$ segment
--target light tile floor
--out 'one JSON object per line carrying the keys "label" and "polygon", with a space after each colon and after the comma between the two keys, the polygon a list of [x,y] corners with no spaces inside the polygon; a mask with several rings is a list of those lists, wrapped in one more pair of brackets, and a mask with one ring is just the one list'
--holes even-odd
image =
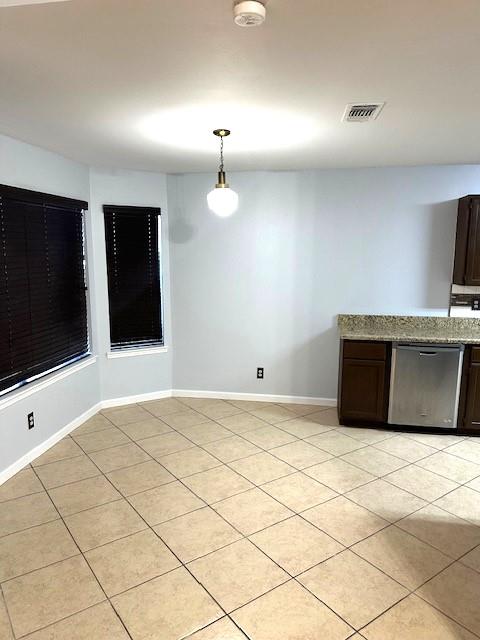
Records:
{"label": "light tile floor", "polygon": [[326,407],[190,398],[173,398],[106,410],[96,415],[0,487],[0,640],[147,640],[347,640],[472,640],[480,637],[480,439],[338,427],[335,410]]}

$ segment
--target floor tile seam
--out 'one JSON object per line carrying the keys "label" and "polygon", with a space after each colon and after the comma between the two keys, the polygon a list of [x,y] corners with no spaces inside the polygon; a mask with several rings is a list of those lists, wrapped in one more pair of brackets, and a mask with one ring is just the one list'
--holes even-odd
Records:
{"label": "floor tile seam", "polygon": [[[57,624],[73,618],[78,614],[83,613],[108,602],[109,604],[108,598],[99,602],[97,602],[82,609],[73,613],[58,619],[46,625],[29,632],[28,634],[20,636],[12,635],[17,640],[28,640],[36,633],[49,629]],[[133,640],[129,633],[127,638]],[[114,611],[117,616],[115,609]],[[123,623],[122,621],[122,626],[124,626]]]}
{"label": "floor tile seam", "polygon": [[477,544],[471,549],[462,554],[456,561],[457,562],[461,563],[463,566],[480,574],[480,565],[478,569],[474,568],[469,565],[465,564],[462,560],[471,553],[476,550],[480,551],[480,544]]}
{"label": "floor tile seam", "polygon": [[449,447],[459,443],[466,439],[466,436],[457,436],[454,429],[452,430],[444,430],[448,433],[431,433],[424,431],[412,431],[400,432],[403,436],[413,440],[421,444],[425,444],[422,441],[416,440],[415,436],[422,435],[433,435],[440,436],[445,435],[458,437],[458,441],[445,446],[446,447],[439,448],[435,445],[431,444],[426,444],[438,450],[439,452],[444,450]]}
{"label": "floor tile seam", "polygon": [[421,457],[414,460],[409,460],[406,458],[402,458],[402,456],[398,454],[394,454],[379,447],[378,445],[383,444],[381,443],[385,441],[380,441],[382,442],[372,444],[371,446],[379,451],[406,461],[410,464],[415,464],[423,460],[427,459],[433,455],[439,452],[434,450],[434,452],[423,455]]}
{"label": "floor tile seam", "polygon": [[94,434],[102,432],[110,429],[113,427],[119,429],[119,427],[110,421],[107,417],[100,413],[94,415],[101,415],[111,423],[107,425],[102,425],[95,427],[91,430],[83,432],[77,432],[88,420],[83,423],[74,429],[64,437],[70,437],[73,441],[73,435],[81,436]]}
{"label": "floor tile seam", "polygon": [[[267,495],[269,495],[268,493]],[[272,497],[271,495],[270,497]],[[131,535],[133,535],[132,533]],[[242,533],[241,535],[243,535]],[[281,503],[280,502],[280,504],[281,504]],[[282,504],[282,506],[283,506],[283,505]],[[293,517],[293,516],[292,515],[292,517]],[[229,524],[230,524],[230,523],[229,522]],[[311,524],[311,523],[310,522],[310,524]],[[240,532],[239,531],[239,533],[240,533]]]}
{"label": "floor tile seam", "polygon": [[[190,451],[193,447],[175,452],[161,456],[154,459],[158,462],[170,473],[176,475],[171,471],[160,461],[164,458],[185,452],[186,451]],[[195,449],[196,448],[202,450],[216,460],[219,464],[215,467],[211,467],[212,469],[221,466],[226,466],[226,463],[221,460],[214,454],[205,449],[203,445],[196,445]],[[207,471],[211,469],[206,469],[202,471],[197,471],[189,475],[194,475]],[[189,477],[188,475],[183,477]],[[203,443],[206,444],[211,444],[209,443]]]}
{"label": "floor tile seam", "polygon": [[120,489],[116,488],[125,500],[129,501],[129,499],[151,490],[157,489],[168,484],[172,484],[177,481],[177,478],[174,476],[166,482],[156,485],[152,486],[147,489],[143,489],[140,491],[135,491],[134,493],[128,494],[123,493]]}
{"label": "floor tile seam", "polygon": [[456,458],[465,462],[470,462],[470,463],[479,465],[480,463],[469,459],[457,454],[457,453],[447,450],[455,446],[460,443],[454,443],[439,451],[447,453],[453,456]]}
{"label": "floor tile seam", "polygon": [[[439,505],[434,502],[431,502],[432,506],[436,507],[439,509],[443,511],[450,516],[453,516],[460,519],[461,520],[466,522],[470,525],[475,527],[479,527],[480,525],[476,523],[480,521],[473,522],[472,520],[468,520],[467,518],[459,516],[456,514],[447,510],[445,507]],[[439,500],[444,499],[442,498],[446,496],[442,496],[442,497],[437,500]]]}
{"label": "floor tile seam", "polygon": [[[123,442],[103,447],[102,448],[89,451],[84,448],[80,443],[76,442],[75,438],[73,438],[76,443],[82,450],[85,455],[89,456],[92,454],[103,452],[110,449],[115,449],[124,446],[135,441],[129,439],[129,442]],[[121,432],[124,437],[129,438],[128,434]],[[90,434],[85,434],[88,435]]]}
{"label": "floor tile seam", "polygon": [[[366,624],[362,625],[357,629],[357,633],[359,633],[363,639],[364,637],[360,632],[365,629],[370,625],[386,614],[395,607],[405,600],[406,600],[413,594],[407,588],[407,594],[391,605],[386,608],[383,612],[376,616]],[[406,588],[402,585],[401,585],[404,589]],[[391,576],[386,576],[389,577]],[[399,584],[401,583],[396,583]]]}
{"label": "floor tile seam", "polygon": [[[146,411],[152,416],[157,419],[158,419],[163,422],[162,417],[162,416],[157,415],[155,414],[149,409],[145,405],[137,403],[140,407]],[[180,409],[164,415],[163,417],[167,417],[171,415],[175,415],[175,414],[183,412],[184,410],[185,409],[181,408]],[[165,398],[168,399],[175,399],[173,398]],[[142,422],[140,421],[134,421],[137,422]],[[133,423],[128,423],[131,424],[135,424]],[[150,402],[154,402],[156,401],[152,401]],[[182,406],[186,406],[188,405],[184,405]],[[130,405],[125,405],[128,406]]]}
{"label": "floor tile seam", "polygon": [[[202,447],[200,445],[195,443],[190,438],[179,431],[173,428],[172,432],[176,433],[186,439],[192,446],[181,449],[178,451],[173,451],[168,454],[164,454],[164,456],[159,456],[155,457],[150,453],[143,448],[141,442],[145,440],[148,440],[153,437],[160,437],[164,435],[168,435],[169,432],[162,434],[157,434],[148,438],[145,438],[135,441],[127,434],[125,434],[127,437],[149,455],[158,461],[158,458],[188,450],[194,448]],[[220,440],[224,439],[231,436],[225,436],[217,440],[211,442],[216,442]],[[209,443],[202,443],[205,444],[211,444]],[[199,424],[195,426],[200,426]]]}
{"label": "floor tile seam", "polygon": [[13,628],[13,624],[12,622],[10,613],[8,609],[4,593],[2,588],[0,584],[0,595],[3,600],[5,611],[7,616],[8,624],[10,628],[12,638],[16,638]]}
{"label": "floor tile seam", "polygon": [[[102,602],[109,599],[108,598],[105,592],[96,575],[92,570],[83,552],[61,514],[58,511],[52,500],[52,504],[59,514],[60,518],[68,532],[71,537],[74,544],[77,548],[79,553],[71,557],[76,557],[81,556],[88,567],[95,581],[103,594],[104,594],[105,598]],[[52,624],[57,623],[64,619],[66,617],[55,620]],[[58,564],[65,561],[65,559],[53,564]],[[39,571],[46,567],[42,567],[43,568],[39,569],[29,572]],[[42,627],[39,629],[34,629],[35,632],[46,627]],[[74,613],[79,613],[85,609],[79,610]],[[43,484],[42,479],[38,478],[41,483]],[[94,604],[101,604],[98,602]],[[94,605],[90,605],[93,607]]]}
{"label": "floor tile seam", "polygon": [[361,505],[356,503],[346,496],[345,496],[353,505],[359,506],[373,514],[373,515],[382,519],[388,523],[380,529],[365,537],[349,546],[348,548],[353,551],[353,547],[358,544],[393,526],[424,544],[436,551],[449,558],[452,557],[438,549],[428,542],[424,541],[416,535],[397,526],[397,523],[408,518],[415,513],[417,513],[422,510],[425,506],[419,508],[405,516],[393,522],[388,521],[382,516]]}
{"label": "floor tile seam", "polygon": [[183,635],[177,640],[190,640],[194,638],[195,634],[205,631],[212,627],[221,620],[226,619],[230,621],[234,627],[238,629],[247,640],[252,640],[235,622],[227,613],[226,615],[205,625],[200,628],[195,630],[191,634],[189,631],[187,635]]}
{"label": "floor tile seam", "polygon": [[[275,480],[279,480],[279,479],[288,477],[295,474],[299,472],[299,471],[290,465],[287,465],[291,467],[292,471],[274,478],[272,478],[262,483],[262,484],[266,484]],[[251,483],[255,488],[261,486],[250,479],[244,474],[240,471],[229,465],[231,464],[226,464],[227,467]]]}
{"label": "floor tile seam", "polygon": [[[128,464],[113,468],[106,471],[102,471],[102,474],[106,476],[107,473],[110,473],[134,467],[140,464],[147,463],[147,462],[156,461],[156,459],[142,449],[142,452],[149,456],[149,460],[142,460],[133,464]],[[90,460],[96,464],[94,460],[89,456]],[[96,466],[100,469],[100,468],[97,464]]]}
{"label": "floor tile seam", "polygon": [[[236,462],[239,460],[243,460],[252,456],[257,455],[263,451],[260,447],[258,452],[251,453],[245,456],[241,456],[240,458],[236,458],[227,462],[223,461],[222,460],[222,464],[226,465],[232,462]],[[215,444],[213,443],[205,443],[201,445],[198,446],[211,455],[219,459],[216,455],[211,453],[208,449],[205,448],[205,445]],[[249,441],[243,438],[241,438],[250,444],[254,444]],[[240,436],[236,435],[238,436],[236,437],[242,437]],[[215,442],[219,442],[221,441],[217,441]],[[229,438],[224,438],[227,439]],[[256,446],[258,445],[253,445]]]}
{"label": "floor tile seam", "polygon": [[122,494],[118,492],[120,496],[113,499],[93,505],[89,507],[80,509],[80,510],[70,513],[61,514],[62,519],[72,517],[92,510],[97,508],[102,507],[116,503],[116,502],[125,501],[125,499]]}
{"label": "floor tile seam", "polygon": [[[42,566],[34,568],[19,574],[10,577],[6,579],[0,579],[0,587],[5,584],[12,581],[26,576],[39,571],[48,567],[53,566],[62,562],[82,555],[81,551],[79,549],[77,552],[73,553],[61,558],[60,560],[55,560],[42,565]],[[74,539],[73,541],[76,545]],[[71,535],[69,531],[69,535]]]}
{"label": "floor tile seam", "polygon": [[0,500],[0,508],[2,504],[6,504],[15,500],[39,494],[44,492],[44,491],[43,487],[42,489],[24,494],[14,497],[3,500]]}
{"label": "floor tile seam", "polygon": [[[450,477],[442,474],[438,471],[432,471],[429,469],[420,465],[418,465],[421,469],[432,472],[441,477],[456,483],[462,486],[467,485],[475,480],[480,479],[480,474],[461,482]],[[452,455],[452,457],[455,457],[460,460],[464,462],[468,462],[475,465],[479,467],[479,473],[480,471],[480,466],[476,463],[472,463]],[[432,455],[428,457],[411,464],[416,464],[419,462],[427,461],[429,457],[434,457],[432,456],[436,454],[432,454]]]}
{"label": "floor tile seam", "polygon": [[[219,609],[223,612],[224,616],[229,615],[213,595],[210,592],[198,579],[192,572],[187,565],[189,563],[184,563],[171,547],[160,535],[154,528],[149,526],[149,528],[158,539],[165,545],[172,555],[176,558],[180,565],[158,576],[155,576],[141,584],[146,584],[155,580],[162,576],[182,568],[186,570],[195,581],[209,596],[215,603]],[[140,585],[136,585],[123,592],[123,594],[134,589]],[[111,602],[112,607],[115,609],[113,602]]]}
{"label": "floor tile seam", "polygon": [[[465,487],[466,488],[479,493],[480,498],[480,492],[473,488],[468,486],[469,481],[463,483],[459,483],[455,481],[430,471],[430,472],[439,477],[443,479],[449,480],[450,482],[454,482],[457,486],[449,490],[444,494],[432,500],[428,500],[416,494],[411,494],[417,497],[426,501],[434,506],[439,506],[434,503],[442,499],[461,488]],[[394,486],[410,493],[411,492],[395,484],[388,480],[388,476],[384,476],[383,479]],[[454,513],[450,515],[455,515]],[[442,510],[446,511],[445,509]]]}
{"label": "floor tile seam", "polygon": [[7,537],[15,534],[24,532],[42,525],[47,524],[58,521],[62,517],[59,515],[56,517],[37,524],[26,527],[1,535],[0,536],[0,540],[2,540]]}
{"label": "floor tile seam", "polygon": [[[238,434],[235,434],[235,435],[238,435]],[[269,495],[268,493],[267,495]],[[243,535],[242,533],[241,535]],[[269,496],[272,497],[272,496]],[[312,523],[309,523],[312,524]],[[280,504],[282,504],[280,503]],[[223,426],[223,425],[222,425]],[[432,454],[433,455],[433,454]],[[283,505],[282,505],[283,506]],[[293,517],[293,516],[292,516]],[[229,524],[230,524],[230,523]],[[230,526],[231,526],[231,525]],[[239,532],[240,533],[240,532]],[[328,535],[328,534],[327,535]]]}
{"label": "floor tile seam", "polygon": [[[460,557],[455,559],[450,552],[449,554],[444,550],[438,547],[435,547],[432,543],[420,538],[417,534],[413,533],[407,529],[404,529],[398,524],[410,517],[407,516],[391,524],[406,533],[427,545],[431,547],[435,550],[444,555],[450,558],[454,558],[456,562],[460,561],[460,558],[469,553],[473,550],[480,545],[476,545],[468,551],[464,552]],[[467,526],[472,524],[460,518],[457,518],[463,521]],[[480,533],[480,527],[472,526],[478,528]],[[448,515],[453,515],[452,513]]]}
{"label": "floor tile seam", "polygon": [[[357,463],[351,461],[344,458],[347,454],[342,455],[337,457],[347,463],[371,475],[377,475],[371,471],[369,471],[362,467]],[[379,479],[384,477],[389,474],[395,472],[393,471],[398,471],[412,464],[398,458],[399,461],[403,463],[401,467],[392,471],[388,471],[387,473],[376,477]]]}
{"label": "floor tile seam", "polygon": [[432,499],[428,499],[417,494],[413,493],[413,490],[406,489],[401,486],[396,484],[387,478],[389,474],[386,476],[382,476],[384,477],[380,478],[392,486],[393,486],[406,492],[415,497],[423,500],[429,504],[433,504],[437,500],[441,499],[460,488],[460,485],[458,485],[452,489],[450,489],[443,494],[437,497]]}
{"label": "floor tile seam", "polygon": [[457,620],[450,615],[440,609],[438,605],[431,602],[424,597],[420,593],[416,592],[427,583],[424,583],[411,594],[421,599],[425,603],[440,612],[444,616],[477,638],[480,638],[480,634],[474,631],[467,627],[462,623]]}
{"label": "floor tile seam", "polygon": [[[447,569],[458,562],[442,552],[439,552],[444,556],[450,561],[440,569],[425,580],[419,585],[412,589],[399,581],[382,570],[384,573],[407,589],[412,593],[415,593],[426,584],[442,573]],[[430,544],[419,539],[415,536],[407,532],[400,529],[404,533],[412,537],[426,545],[437,552],[439,551],[430,545]],[[366,560],[361,554],[352,547],[351,551],[363,559]],[[376,566],[373,562],[367,561],[374,566]],[[381,570],[378,566],[376,568]],[[393,523],[392,526],[396,526]],[[399,529],[398,527],[395,528]]]}
{"label": "floor tile seam", "polygon": [[[85,553],[77,542],[72,532],[65,521],[65,520],[60,513],[60,518],[72,539],[74,543],[77,547],[81,556],[82,556],[84,561],[87,565],[96,582],[107,600],[114,611],[122,626],[130,639],[133,640],[131,635],[126,627],[126,626],[108,597],[96,574],[93,570],[85,554]],[[145,529],[133,533],[139,533],[150,528],[137,511],[137,515],[141,518],[145,525]],[[103,475],[109,484],[115,489],[109,478],[107,478],[103,472],[99,469],[101,475]],[[127,536],[122,537],[110,542],[113,542],[119,539],[122,539],[135,534],[132,533]],[[96,463],[92,460],[93,464]],[[130,504],[126,499],[125,501]],[[94,549],[89,549],[90,551]]]}
{"label": "floor tile seam", "polygon": [[93,475],[88,476],[79,480],[72,480],[63,484],[53,486],[46,489],[44,490],[48,493],[56,489],[69,486],[78,482],[81,482],[85,480],[89,480],[100,477],[98,476],[101,475],[105,475],[100,470],[100,472]]}
{"label": "floor tile seam", "polygon": [[[137,442],[140,440],[147,440],[156,437],[169,434],[170,433],[176,432],[176,430],[165,423],[163,423],[167,428],[168,426],[168,430],[161,433],[156,433],[136,439],[133,439],[131,435],[126,432],[122,430],[122,433],[127,437],[131,439],[132,441]],[[135,424],[137,423],[133,423],[131,424]],[[128,425],[126,426],[130,426],[132,425]]]}
{"label": "floor tile seam", "polygon": [[[411,463],[411,465],[417,467],[422,470],[432,474],[442,479],[448,480],[453,483],[457,485],[456,489],[457,488],[464,486],[471,482],[475,478],[480,477],[480,474],[474,478],[472,480],[468,480],[461,482],[445,476],[429,469],[424,468],[417,464],[417,463],[427,459],[432,456],[428,456],[428,457],[418,461]],[[396,472],[391,472],[394,473]]]}
{"label": "floor tile seam", "polygon": [[30,467],[34,470],[38,469],[42,469],[51,465],[56,464],[60,462],[65,462],[75,460],[83,457],[88,455],[82,449],[81,452],[73,456],[66,458],[62,458],[58,460],[54,460],[41,465],[37,465]]}
{"label": "floor tile seam", "polygon": [[[238,532],[242,535],[244,535],[240,533],[242,532]],[[231,525],[229,522],[230,526],[231,526]],[[235,435],[237,435],[236,433]],[[102,475],[104,475],[103,473]],[[269,495],[268,493],[267,495]],[[270,497],[272,497],[271,495]],[[280,504],[282,504],[281,502]],[[284,506],[283,504],[282,506]],[[312,524],[311,522],[310,524]],[[132,533],[131,535],[133,535]],[[223,426],[223,425],[222,424],[222,426]],[[432,453],[432,455],[433,455],[433,454]],[[293,516],[292,515],[292,517],[293,517]],[[147,524],[147,526],[148,526],[148,525]],[[324,531],[324,533],[325,533],[325,532]],[[327,533],[327,535],[328,535],[328,534]]]}
{"label": "floor tile seam", "polygon": [[[305,438],[301,438],[301,440],[307,443],[332,456],[336,458],[339,458],[344,455],[352,452],[334,453],[327,450],[312,442],[309,442],[308,438],[312,436],[308,436]],[[345,436],[350,438],[354,442],[361,445],[352,451],[359,451],[373,445],[369,445],[365,443],[361,443],[352,438]]]}

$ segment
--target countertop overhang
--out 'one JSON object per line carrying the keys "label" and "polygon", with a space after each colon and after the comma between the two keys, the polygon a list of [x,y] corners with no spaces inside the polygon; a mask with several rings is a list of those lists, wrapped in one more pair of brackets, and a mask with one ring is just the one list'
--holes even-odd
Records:
{"label": "countertop overhang", "polygon": [[436,316],[407,316],[385,315],[356,315],[340,314],[338,318],[338,325],[341,339],[395,342],[440,343],[453,344],[480,344],[480,319]]}

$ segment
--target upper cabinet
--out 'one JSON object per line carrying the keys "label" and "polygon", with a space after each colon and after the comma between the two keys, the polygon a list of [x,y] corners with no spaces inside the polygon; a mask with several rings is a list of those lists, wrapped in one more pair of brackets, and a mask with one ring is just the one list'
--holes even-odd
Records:
{"label": "upper cabinet", "polygon": [[480,286],[480,195],[471,195],[460,199],[459,204],[457,222],[455,257],[453,279],[453,284],[473,286]]}

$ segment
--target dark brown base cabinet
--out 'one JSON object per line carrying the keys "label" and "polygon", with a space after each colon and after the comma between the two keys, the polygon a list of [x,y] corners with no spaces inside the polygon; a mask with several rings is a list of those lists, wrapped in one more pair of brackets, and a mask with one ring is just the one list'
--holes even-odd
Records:
{"label": "dark brown base cabinet", "polygon": [[[340,356],[338,414],[340,423],[349,426],[367,426],[378,427],[382,426],[401,427],[401,425],[387,425],[388,413],[392,344],[388,342],[341,340]],[[467,345],[465,350],[459,406],[457,431],[463,434],[480,435],[480,347]],[[405,427],[405,430],[418,430],[411,427]],[[446,431],[438,428],[439,433]]]}
{"label": "dark brown base cabinet", "polygon": [[341,350],[339,419],[341,423],[355,421],[362,423],[383,423],[387,422],[391,343],[377,342],[343,341]]}
{"label": "dark brown base cabinet", "polygon": [[464,433],[468,433],[472,435],[480,435],[480,347],[474,346],[467,346],[464,355],[464,360],[462,384],[459,407],[458,429]]}

